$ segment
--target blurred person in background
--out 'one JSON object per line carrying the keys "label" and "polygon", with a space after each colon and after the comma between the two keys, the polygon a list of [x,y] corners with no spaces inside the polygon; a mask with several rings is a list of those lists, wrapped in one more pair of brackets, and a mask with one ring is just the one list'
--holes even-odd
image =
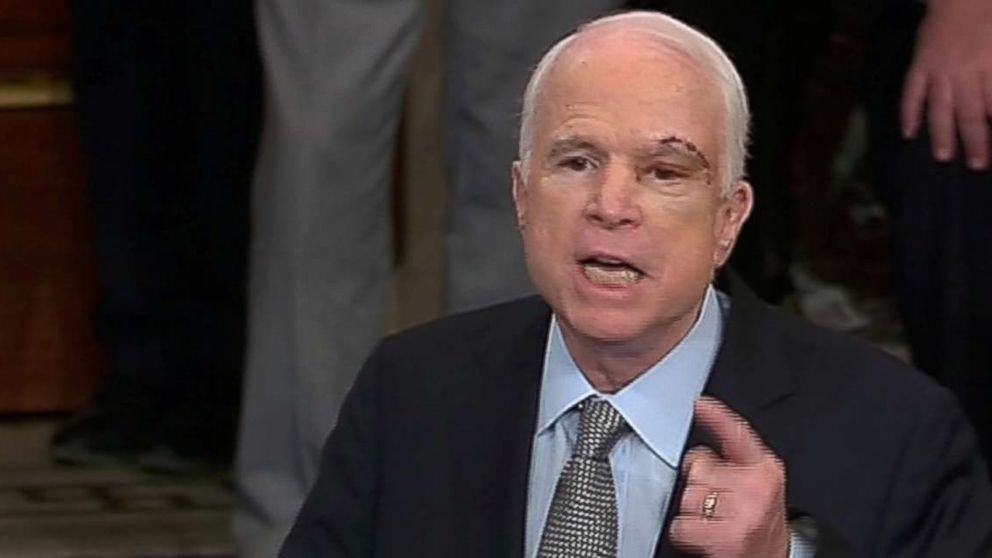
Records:
{"label": "blurred person in background", "polygon": [[986,456],[992,458],[992,290],[987,286],[992,275],[992,173],[990,167],[992,100],[992,3],[985,0],[874,1],[868,59],[867,98],[872,176],[891,215],[891,268],[894,296],[903,320],[914,364],[956,392],[975,427]]}
{"label": "blurred person in background", "polygon": [[[387,313],[392,259],[390,195],[399,118],[410,58],[420,37],[424,7],[420,0],[357,1],[335,0],[257,0],[256,9],[265,78],[265,113],[253,198],[249,333],[242,421],[237,463],[238,498],[233,527],[239,554],[248,557],[273,557],[316,476],[320,450],[359,367],[383,332]],[[578,24],[624,4],[621,0],[509,0],[505,1],[451,0],[443,1],[441,126],[444,168],[449,187],[445,247],[444,310],[462,310],[508,299],[529,291],[507,186],[507,166],[514,157],[520,98],[529,72],[546,48]]]}
{"label": "blurred person in background", "polygon": [[72,73],[79,132],[86,165],[99,284],[98,333],[107,353],[107,373],[87,407],[55,433],[51,447],[56,460],[81,465],[136,465],[164,471],[196,471],[227,466],[232,458],[237,419],[244,344],[244,302],[250,174],[254,158],[260,110],[259,67],[250,5],[232,0],[204,2],[192,0],[86,0],[73,3]]}

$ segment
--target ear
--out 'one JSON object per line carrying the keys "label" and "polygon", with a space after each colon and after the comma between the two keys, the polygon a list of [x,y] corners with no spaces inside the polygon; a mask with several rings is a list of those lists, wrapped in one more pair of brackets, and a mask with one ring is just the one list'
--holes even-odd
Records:
{"label": "ear", "polygon": [[750,184],[743,180],[739,180],[733,185],[729,194],[723,199],[718,208],[714,226],[716,245],[714,252],[714,267],[718,269],[724,265],[729,257],[743,225],[749,216],[753,206],[753,192]]}
{"label": "ear", "polygon": [[526,186],[523,179],[521,161],[517,160],[512,163],[511,171],[512,179],[512,193],[515,209],[518,229],[522,231],[526,226]]}

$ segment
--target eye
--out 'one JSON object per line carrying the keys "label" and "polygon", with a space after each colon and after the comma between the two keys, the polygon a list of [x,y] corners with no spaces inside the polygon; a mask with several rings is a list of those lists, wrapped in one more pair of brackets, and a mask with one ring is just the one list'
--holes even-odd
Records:
{"label": "eye", "polygon": [[585,157],[579,156],[572,156],[564,159],[559,162],[559,166],[568,170],[576,172],[583,172],[591,169],[595,166],[592,161]]}
{"label": "eye", "polygon": [[679,172],[678,170],[666,167],[655,167],[650,170],[648,174],[652,179],[662,181],[677,179],[684,177],[683,173]]}

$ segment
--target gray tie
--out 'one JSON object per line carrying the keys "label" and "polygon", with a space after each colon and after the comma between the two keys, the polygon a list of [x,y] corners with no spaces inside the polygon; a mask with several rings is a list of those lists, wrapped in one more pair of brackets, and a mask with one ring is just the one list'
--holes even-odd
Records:
{"label": "gray tie", "polygon": [[609,455],[614,445],[630,429],[623,418],[607,401],[590,399],[580,404],[581,413],[577,441],[572,455],[561,472],[552,501],[538,550],[537,558],[567,558],[616,557],[618,526],[616,496]]}

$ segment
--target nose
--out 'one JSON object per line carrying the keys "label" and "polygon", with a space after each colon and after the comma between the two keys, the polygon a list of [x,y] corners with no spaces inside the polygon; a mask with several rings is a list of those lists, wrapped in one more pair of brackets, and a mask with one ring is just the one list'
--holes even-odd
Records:
{"label": "nose", "polygon": [[637,227],[641,222],[641,209],[636,199],[637,191],[637,174],[632,170],[626,169],[619,165],[609,165],[606,170],[601,176],[601,180],[591,189],[585,209],[585,215],[587,219],[601,227],[609,229],[624,227]]}

